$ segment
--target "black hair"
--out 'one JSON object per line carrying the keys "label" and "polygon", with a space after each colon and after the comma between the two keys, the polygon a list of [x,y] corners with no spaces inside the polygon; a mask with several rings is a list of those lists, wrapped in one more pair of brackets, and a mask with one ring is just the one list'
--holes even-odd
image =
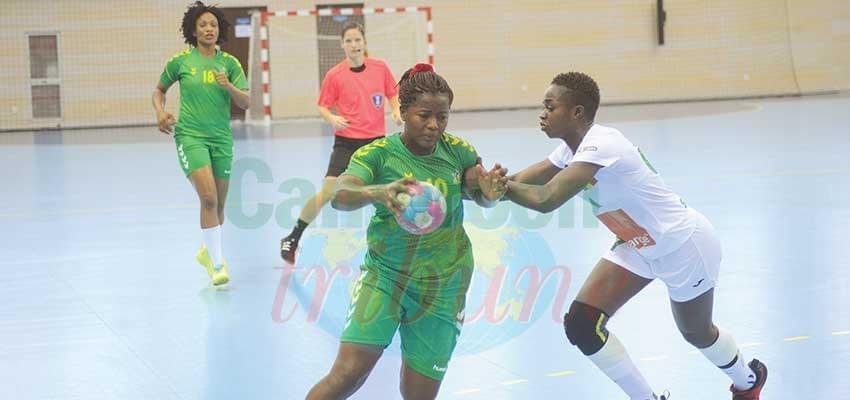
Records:
{"label": "black hair", "polygon": [[590,122],[594,119],[600,103],[600,92],[597,84],[589,75],[579,72],[569,72],[556,75],[550,83],[556,85],[566,88],[568,90],[561,97],[567,97],[568,101],[574,104],[583,106],[587,112]]}
{"label": "black hair", "polygon": [[200,1],[197,1],[189,7],[183,16],[181,28],[185,43],[197,48],[197,38],[195,37],[196,23],[200,16],[207,12],[212,13],[217,19],[219,30],[218,38],[216,44],[220,45],[228,40],[228,32],[230,24],[226,19],[222,11],[214,5],[209,6]]}
{"label": "black hair", "polygon": [[402,76],[398,83],[399,89],[399,95],[400,111],[403,112],[418,100],[419,96],[425,94],[444,94],[448,96],[450,106],[453,101],[453,92],[446,80],[435,72],[431,66],[426,64],[417,64],[416,66],[407,70]]}

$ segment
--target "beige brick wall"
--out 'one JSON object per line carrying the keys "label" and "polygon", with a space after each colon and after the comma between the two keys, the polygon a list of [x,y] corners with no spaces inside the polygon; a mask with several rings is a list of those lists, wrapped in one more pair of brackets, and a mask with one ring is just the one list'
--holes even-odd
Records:
{"label": "beige brick wall", "polygon": [[[834,46],[838,43],[833,35],[833,22],[819,17],[824,14],[833,15],[833,11],[838,11],[839,3],[843,3],[847,9],[850,2],[841,2],[834,0],[791,0],[787,3],[789,7],[789,19],[790,47],[792,51],[792,60],[794,64],[795,77],[801,92],[814,92],[832,90],[838,90],[842,88]],[[837,5],[835,10],[833,10],[833,4]],[[845,46],[845,52],[850,50]],[[842,86],[847,87],[847,82]]]}
{"label": "beige brick wall", "polygon": [[[438,70],[448,79],[456,94],[455,109],[480,109],[536,106],[547,83],[556,72],[582,69],[598,79],[606,102],[635,102],[809,93],[850,89],[850,2],[843,0],[668,0],[667,45],[660,47],[655,44],[654,1],[640,0],[578,1],[437,0],[420,2],[383,0],[365,3],[369,7],[426,4],[433,6]],[[21,0],[3,0],[0,25],[0,130],[35,128],[57,123],[32,120],[27,32],[60,32],[60,75],[62,87],[62,127],[154,123],[150,95],[167,58],[184,47],[178,29],[185,2],[143,0],[106,2],[91,0],[34,2]],[[299,70],[317,71],[315,49],[292,47],[276,42],[272,60],[273,108],[274,116],[315,116],[316,81],[287,79]],[[222,6],[267,5],[270,10],[312,8],[315,1],[268,1],[219,0]],[[405,60],[392,54],[384,41],[369,35],[373,54],[384,59]],[[169,91],[169,109],[176,110],[178,89]],[[309,32],[312,20],[304,17],[301,29]],[[405,61],[393,61],[395,71],[403,71]],[[366,20],[370,33],[379,26]],[[407,25],[398,27],[400,32],[414,29]]]}
{"label": "beige brick wall", "polygon": [[832,36],[831,37],[835,84],[841,90],[850,90],[850,1],[842,0],[832,0],[831,24],[827,21],[822,22],[831,25]]}

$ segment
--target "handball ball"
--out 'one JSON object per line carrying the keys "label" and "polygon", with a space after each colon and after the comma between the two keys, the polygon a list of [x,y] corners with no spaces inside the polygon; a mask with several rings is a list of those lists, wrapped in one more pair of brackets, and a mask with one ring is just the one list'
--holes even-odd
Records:
{"label": "handball ball", "polygon": [[431,184],[424,182],[417,182],[408,186],[409,193],[399,193],[397,197],[403,206],[400,214],[396,218],[401,227],[412,234],[417,235],[421,235],[429,233],[435,230],[443,223],[446,213],[446,201],[440,190]]}

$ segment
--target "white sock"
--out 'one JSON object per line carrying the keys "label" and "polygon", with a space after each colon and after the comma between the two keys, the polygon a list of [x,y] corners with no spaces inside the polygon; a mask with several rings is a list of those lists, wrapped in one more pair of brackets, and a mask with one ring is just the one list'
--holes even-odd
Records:
{"label": "white sock", "polygon": [[612,380],[633,400],[651,400],[655,399],[654,393],[640,372],[639,372],[621,343],[613,334],[609,333],[608,339],[602,348],[597,352],[588,357],[596,366]]}
{"label": "white sock", "polygon": [[718,328],[719,334],[717,341],[709,347],[700,350],[705,356],[710,361],[719,368],[732,379],[734,387],[739,390],[747,390],[753,387],[756,381],[756,373],[746,364],[742,355],[731,335]]}
{"label": "white sock", "polygon": [[218,267],[222,261],[221,229],[221,225],[212,228],[202,229],[205,245],[213,262],[214,266]]}

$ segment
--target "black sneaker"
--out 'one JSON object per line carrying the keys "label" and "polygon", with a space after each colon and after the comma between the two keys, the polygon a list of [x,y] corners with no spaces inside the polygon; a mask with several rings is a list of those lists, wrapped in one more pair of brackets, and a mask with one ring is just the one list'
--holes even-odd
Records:
{"label": "black sneaker", "polygon": [[767,369],[765,365],[757,359],[753,359],[748,365],[756,374],[754,386],[747,390],[743,391],[736,389],[734,385],[730,386],[730,390],[733,394],[733,400],[759,400],[760,393],[767,379]]}
{"label": "black sneaker", "polygon": [[286,262],[290,264],[295,264],[295,254],[298,247],[298,240],[289,236],[288,236],[280,240],[280,254],[282,259]]}

